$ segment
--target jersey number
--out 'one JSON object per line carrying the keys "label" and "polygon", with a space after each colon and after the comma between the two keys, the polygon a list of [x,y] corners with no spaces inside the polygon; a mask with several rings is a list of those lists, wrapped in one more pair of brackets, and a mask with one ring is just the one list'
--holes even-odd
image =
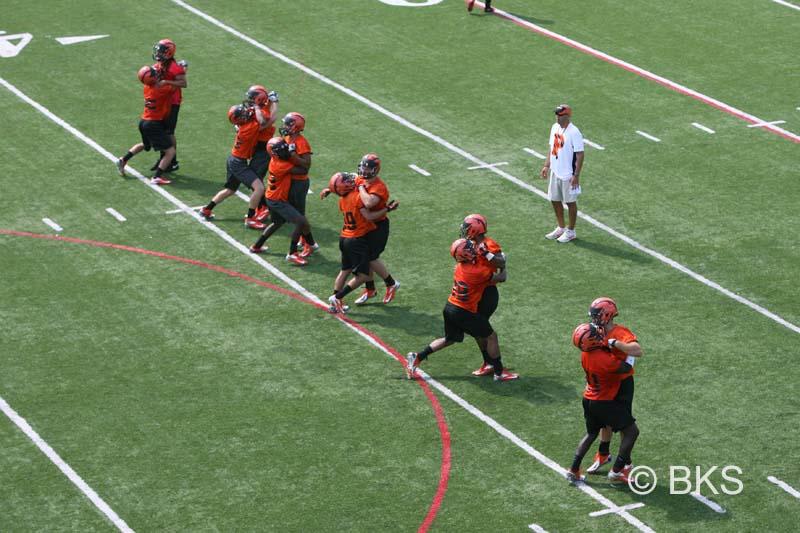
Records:
{"label": "jersey number", "polygon": [[459,301],[464,302],[468,301],[469,297],[469,286],[465,282],[461,281],[456,281],[453,286],[451,293],[453,297]]}
{"label": "jersey number", "polygon": [[355,217],[352,212],[344,212],[344,229],[350,231],[355,231],[357,224]]}

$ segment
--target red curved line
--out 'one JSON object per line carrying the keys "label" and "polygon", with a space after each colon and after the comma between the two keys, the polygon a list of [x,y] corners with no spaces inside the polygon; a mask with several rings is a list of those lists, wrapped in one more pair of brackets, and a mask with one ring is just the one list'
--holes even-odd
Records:
{"label": "red curved line", "polygon": [[[42,234],[12,230],[0,229],[0,234],[4,235],[66,242],[127,251],[197,266],[246,281],[274,291],[327,312],[327,307],[292,291],[270,283],[224,267],[196,260],[141,248],[100,241],[89,240],[56,235]],[[451,443],[449,429],[441,405],[427,383],[418,377],[416,381],[423,390],[433,409],[442,443],[442,455],[439,481],[436,492],[425,517],[417,533],[426,533],[431,526],[441,505],[447,490],[451,465]],[[341,320],[351,325],[359,331],[366,335],[392,355],[399,362],[405,366],[405,357],[375,334],[347,316],[335,315]]]}

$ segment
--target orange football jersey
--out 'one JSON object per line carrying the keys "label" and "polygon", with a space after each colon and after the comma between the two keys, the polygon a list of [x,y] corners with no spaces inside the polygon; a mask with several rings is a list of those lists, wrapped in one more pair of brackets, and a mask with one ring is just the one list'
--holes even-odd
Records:
{"label": "orange football jersey", "polygon": [[363,216],[360,211],[364,206],[357,190],[353,190],[344,197],[340,198],[339,203],[339,208],[343,215],[344,219],[344,223],[340,236],[346,238],[351,238],[360,237],[365,235],[376,228],[375,224]]}
{"label": "orange football jersey", "polygon": [[259,124],[257,120],[254,116],[250,121],[240,126],[236,134],[234,145],[231,152],[232,156],[244,159],[251,159],[258,138]]}
{"label": "orange football jersey", "polygon": [[[633,368],[627,373],[615,373],[627,356],[620,350],[613,348],[611,349],[599,349],[588,352],[582,352],[581,357],[582,365],[585,371],[587,383],[584,393],[584,397],[591,400],[613,400],[618,393],[621,381],[634,374]],[[623,326],[616,325],[613,329],[608,332],[606,338],[614,338],[623,342],[636,342],[637,338],[632,332]]]}
{"label": "orange football jersey", "polygon": [[[303,155],[313,153],[307,140],[301,133],[293,137],[291,136],[284,136],[284,140],[289,144],[294,143],[296,148],[296,155]],[[309,180],[307,173],[302,175],[292,175],[292,179],[297,180]]]}
{"label": "orange football jersey", "polygon": [[265,196],[268,200],[275,201],[287,202],[291,185],[291,170],[294,166],[292,162],[281,160],[276,157],[271,157],[268,169],[268,179]]}
{"label": "orange football jersey", "polygon": [[[377,211],[384,208],[388,202],[389,198],[389,192],[387,186],[380,177],[376,177],[371,181],[369,181],[360,175],[355,178],[356,186],[365,185],[367,192],[371,195],[377,195],[379,198],[379,202],[370,211]],[[384,216],[377,220],[376,222],[387,218],[385,214]]]}
{"label": "orange football jersey", "polygon": [[[258,142],[265,142],[273,137],[276,130],[274,124],[273,125],[263,130],[260,130],[258,136]],[[268,105],[265,105],[260,108],[263,117],[265,121],[269,121],[271,117]]]}
{"label": "orange football jersey", "polygon": [[157,121],[164,120],[170,113],[172,103],[172,94],[175,88],[170,85],[165,85],[158,87],[154,85],[150,86],[145,85],[143,90],[144,98],[144,110],[141,116],[143,120]]}
{"label": "orange football jersey", "polygon": [[476,261],[475,263],[457,263],[454,272],[454,282],[450,297],[447,299],[450,303],[473,313],[477,313],[478,305],[485,289],[490,283],[495,270],[493,266],[484,264]]}

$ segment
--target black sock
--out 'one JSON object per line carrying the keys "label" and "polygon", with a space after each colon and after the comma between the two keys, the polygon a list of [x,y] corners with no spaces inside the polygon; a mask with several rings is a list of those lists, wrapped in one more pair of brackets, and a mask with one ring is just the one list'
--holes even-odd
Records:
{"label": "black sock", "polygon": [[387,287],[393,286],[395,284],[395,280],[393,279],[391,275],[388,275],[384,280]]}
{"label": "black sock", "polygon": [[484,349],[485,350],[481,350],[482,356],[483,356],[483,360],[485,365],[492,365],[492,361],[490,357],[489,356],[488,351]]}
{"label": "black sock", "polygon": [[134,155],[132,152],[128,151],[122,158],[124,162],[128,162]]}
{"label": "black sock", "polygon": [[370,291],[375,291],[375,284],[374,280],[370,280],[365,283],[365,285],[366,289]]}
{"label": "black sock", "polygon": [[212,209],[218,204],[212,200],[207,204],[206,209],[210,210],[214,210]]}
{"label": "black sock", "polygon": [[316,243],[311,231],[307,232],[309,233],[303,235],[303,237],[307,244],[311,245],[309,246],[314,246]]}
{"label": "black sock", "polygon": [[576,471],[580,470],[580,465],[583,459],[583,457],[579,455],[575,455],[574,458],[571,468],[571,470]]}
{"label": "black sock", "polygon": [[253,218],[255,214],[255,210],[251,208],[249,208],[247,212],[247,218]]}
{"label": "black sock", "polygon": [[602,455],[609,455],[610,451],[610,441],[608,442],[601,441],[599,445],[599,453]]}
{"label": "black sock", "polygon": [[262,196],[259,202],[259,203],[258,207],[261,208],[266,207],[266,198],[263,196]]}
{"label": "black sock", "polygon": [[497,357],[496,359],[491,359],[491,363],[494,367],[494,374],[498,376],[502,374],[503,367],[501,359],[501,357]]}
{"label": "black sock", "polygon": [[628,457],[624,457],[620,455],[618,455],[616,459],[613,467],[613,471],[616,472],[620,472],[624,467],[624,466],[630,462],[630,460]]}
{"label": "black sock", "polygon": [[155,173],[154,177],[156,178],[161,177],[163,171],[162,170],[159,166],[155,169]]}
{"label": "black sock", "polygon": [[297,247],[299,239],[299,237],[295,237],[294,234],[290,242],[289,253],[289,255],[295,254],[297,251]]}
{"label": "black sock", "polygon": [[420,359],[421,360],[425,360],[432,352],[433,354],[433,350],[430,345],[427,345],[424,349],[417,353]]}
{"label": "black sock", "polygon": [[340,300],[342,299],[353,290],[349,285],[345,285],[343,289],[335,293],[336,298]]}
{"label": "black sock", "polygon": [[258,248],[262,248],[267,239],[267,235],[262,234],[258,239],[254,245],[254,247]]}

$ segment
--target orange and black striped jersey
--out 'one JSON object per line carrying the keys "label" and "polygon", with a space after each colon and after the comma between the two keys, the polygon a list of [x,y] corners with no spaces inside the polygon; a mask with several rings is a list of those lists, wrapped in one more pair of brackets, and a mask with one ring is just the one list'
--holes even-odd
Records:
{"label": "orange and black striped jersey", "polygon": [[361,237],[365,235],[376,228],[375,224],[362,215],[361,210],[364,206],[359,194],[358,190],[353,190],[343,197],[339,199],[339,208],[343,215],[344,221],[343,227],[340,234],[342,238],[352,238]]}

